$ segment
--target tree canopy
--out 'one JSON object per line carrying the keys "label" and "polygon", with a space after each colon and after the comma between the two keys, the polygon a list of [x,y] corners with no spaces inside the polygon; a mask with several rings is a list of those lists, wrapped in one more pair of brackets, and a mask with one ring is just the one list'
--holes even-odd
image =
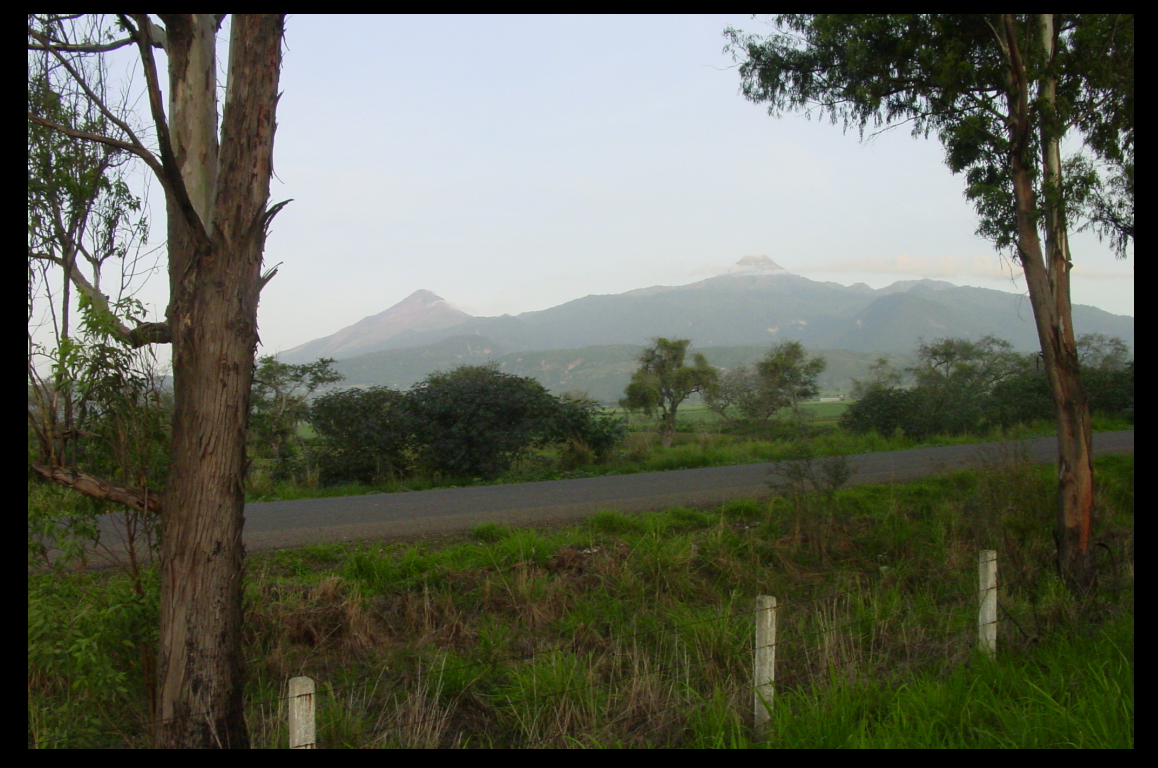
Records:
{"label": "tree canopy", "polygon": [[[1132,14],[1063,14],[1047,20],[1034,14],[785,14],[775,18],[776,33],[764,38],[727,28],[728,49],[739,62],[744,97],[766,105],[774,117],[800,110],[864,131],[909,125],[914,136],[937,135],[946,149],[946,161],[953,173],[966,173],[966,196],[975,203],[981,220],[978,232],[1002,249],[1014,249],[1017,242],[1012,156],[1036,157],[1047,151],[1045,139],[1077,131],[1087,152],[1073,156],[1068,167],[1075,179],[1062,190],[1073,213],[1083,213],[1122,255],[1133,238],[1134,80]],[[1027,99],[1024,115],[1010,108],[1009,100]],[[1035,171],[1037,184],[1049,182]]]}
{"label": "tree canopy", "polygon": [[716,382],[718,374],[702,353],[695,353],[691,367],[683,363],[691,340],[655,338],[651,346],[644,349],[639,358],[640,366],[633,375],[620,404],[627,409],[641,411],[649,415],[657,415],[660,422],[661,437],[665,446],[670,445],[675,431],[677,409],[691,394],[706,391]]}
{"label": "tree canopy", "polygon": [[820,392],[816,380],[826,367],[826,361],[822,358],[810,357],[799,341],[784,341],[772,347],[756,364],[754,369],[741,365],[719,376],[715,383],[705,391],[705,399],[710,409],[727,418],[730,410],[736,408],[745,419],[756,421],[768,420],[781,410],[792,407],[799,417],[799,406],[802,401],[815,397]]}

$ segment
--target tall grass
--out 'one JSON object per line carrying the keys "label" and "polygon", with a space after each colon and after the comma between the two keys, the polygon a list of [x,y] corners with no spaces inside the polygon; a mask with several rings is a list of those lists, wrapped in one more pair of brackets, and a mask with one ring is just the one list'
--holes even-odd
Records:
{"label": "tall grass", "polygon": [[[285,685],[289,677],[306,674],[319,681],[318,732],[322,747],[1124,746],[1133,742],[1133,456],[1098,460],[1099,590],[1082,596],[1067,592],[1052,572],[1053,473],[1009,455],[969,471],[915,483],[786,495],[772,502],[741,501],[710,509],[678,508],[643,516],[604,511],[578,526],[540,530],[483,524],[459,541],[441,544],[388,542],[322,546],[251,556],[247,580],[248,717],[256,746],[285,745]],[[132,653],[116,650],[127,632],[146,632],[156,616],[113,610],[124,597],[124,579],[111,573],[30,576],[29,684],[29,746],[142,746],[148,711]],[[780,608],[775,707],[767,734],[752,731],[751,656],[754,596],[776,594]],[[998,548],[1002,585],[997,662],[976,656],[976,551]]]}

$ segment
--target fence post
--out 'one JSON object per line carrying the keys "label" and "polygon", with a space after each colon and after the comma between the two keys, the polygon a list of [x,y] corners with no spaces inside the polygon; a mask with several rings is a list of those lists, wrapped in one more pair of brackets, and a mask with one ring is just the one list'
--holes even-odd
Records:
{"label": "fence post", "polygon": [[978,641],[980,650],[995,659],[997,631],[997,552],[993,550],[982,550],[979,554],[979,594]]}
{"label": "fence post", "polygon": [[299,676],[289,680],[289,749],[316,749],[315,704],[315,683],[310,677]]}
{"label": "fence post", "polygon": [[756,599],[756,618],[754,677],[754,722],[757,733],[763,735],[770,717],[770,711],[774,697],[776,626],[776,597],[760,595]]}

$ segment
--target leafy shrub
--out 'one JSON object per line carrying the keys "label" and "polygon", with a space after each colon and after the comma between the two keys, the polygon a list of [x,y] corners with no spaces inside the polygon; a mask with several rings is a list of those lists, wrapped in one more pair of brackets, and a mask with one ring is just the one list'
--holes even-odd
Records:
{"label": "leafy shrub", "polygon": [[1116,370],[1101,368],[1082,371],[1082,382],[1089,400],[1091,411],[1109,416],[1125,418],[1133,423],[1134,418],[1134,362],[1130,361],[1124,369]]}
{"label": "leafy shrub", "polygon": [[312,404],[309,411],[309,421],[322,439],[314,448],[314,457],[318,464],[320,481],[326,485],[353,482],[369,484],[386,475],[394,476],[406,471],[408,467],[407,453],[411,425],[404,393],[384,387],[374,387],[367,389],[353,389],[325,394]]}
{"label": "leafy shrub", "polygon": [[[138,592],[134,580],[109,580],[106,588],[90,589],[98,578],[75,574],[66,579],[54,574],[30,576],[28,594],[28,660],[30,700],[43,696],[54,702],[52,714],[39,720],[35,729],[37,739],[49,745],[67,747],[118,746],[107,734],[113,732],[106,713],[132,711],[149,698],[148,690],[154,682],[151,671],[158,641],[159,611],[159,577],[154,569],[142,573]],[[143,719],[149,713],[136,709]]]}
{"label": "leafy shrub", "polygon": [[565,451],[569,449],[576,452],[576,458],[585,451],[591,456],[576,463],[582,464],[605,460],[614,449],[621,444],[627,432],[626,419],[605,413],[596,401],[585,398],[563,397],[557,400],[553,417],[552,439],[565,444]]}
{"label": "leafy shrub", "polygon": [[851,404],[841,417],[841,425],[851,432],[862,434],[874,431],[883,436],[892,436],[899,429],[908,436],[923,431],[918,414],[919,398],[913,391],[892,387],[879,387],[869,391],[859,400]]}
{"label": "leafy shrub", "polygon": [[1021,423],[1027,423],[1039,420],[1052,420],[1055,416],[1055,408],[1045,371],[1029,369],[1020,373],[995,385],[988,398],[988,414],[991,422],[1006,427]]}
{"label": "leafy shrub", "polygon": [[412,388],[407,395],[413,437],[420,464],[427,469],[455,476],[494,478],[506,471],[520,453],[533,445],[547,443],[553,435],[559,408],[557,400],[540,384],[532,379],[499,372],[494,365],[481,366],[463,366],[451,372],[433,374]]}

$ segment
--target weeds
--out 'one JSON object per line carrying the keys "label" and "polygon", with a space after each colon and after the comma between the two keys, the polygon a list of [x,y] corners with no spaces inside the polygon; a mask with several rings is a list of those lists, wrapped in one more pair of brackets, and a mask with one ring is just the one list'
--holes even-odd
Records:
{"label": "weeds", "polygon": [[[1097,460],[1099,534],[1107,550],[1097,594],[1074,597],[1050,569],[1052,472],[1009,456],[978,460],[978,470],[908,484],[841,489],[842,470],[817,457],[786,500],[733,502],[716,509],[675,509],[643,516],[603,512],[577,527],[539,531],[487,524],[446,545],[382,543],[317,547],[251,556],[247,588],[248,717],[255,746],[285,746],[285,680],[303,673],[317,680],[320,747],[863,747],[1133,746],[1133,458]],[[155,616],[106,610],[130,594],[122,575],[108,574],[30,575],[29,670],[29,746],[143,746],[148,712],[133,651],[117,644],[155,626]],[[752,600],[759,594],[777,595],[779,602],[776,705],[766,734],[751,732]],[[975,655],[976,549],[1000,549],[1002,585],[997,665]]]}

